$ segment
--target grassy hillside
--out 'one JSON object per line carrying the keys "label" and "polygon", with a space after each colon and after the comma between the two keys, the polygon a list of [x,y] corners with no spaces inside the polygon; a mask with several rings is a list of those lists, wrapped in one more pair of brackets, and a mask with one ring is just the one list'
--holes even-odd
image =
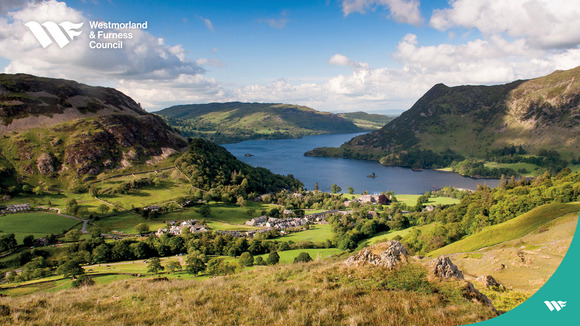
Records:
{"label": "grassy hillside", "polygon": [[0,316],[0,322],[8,324],[76,324],[85,322],[87,314],[91,315],[91,323],[100,324],[120,323],[127,324],[191,324],[294,325],[336,323],[386,325],[416,324],[421,325],[466,324],[488,319],[494,316],[490,309],[464,298],[459,282],[431,279],[427,277],[428,271],[421,266],[413,264],[392,271],[377,267],[348,268],[341,262],[328,263],[320,261],[311,263],[259,268],[225,277],[218,277],[201,282],[185,280],[159,281],[155,282],[150,279],[118,281],[110,284],[78,289],[64,290],[57,293],[42,293],[13,298],[8,297],[0,298],[0,303],[11,313]]}
{"label": "grassy hillside", "polygon": [[195,104],[174,106],[155,113],[164,117],[169,124],[181,132],[186,137],[201,137],[219,143],[227,143],[253,139],[295,138],[310,135],[333,133],[353,133],[365,130],[357,126],[350,121],[335,114],[324,112],[320,112],[310,108],[302,106],[285,104],[228,102],[224,103]]}
{"label": "grassy hillside", "polygon": [[[547,76],[525,81],[516,81],[505,85],[485,86],[464,86],[450,87],[438,83],[418,100],[411,108],[379,130],[355,138],[338,148],[319,148],[312,151],[307,155],[381,160],[381,164],[411,167],[434,168],[448,166],[466,159],[490,161],[501,163],[530,163],[546,167],[567,165],[559,160],[576,161],[580,151],[580,109],[580,67],[566,71],[557,71]],[[483,169],[476,169],[475,162],[470,162],[464,174],[479,175]]]}
{"label": "grassy hillside", "polygon": [[376,130],[381,128],[394,119],[394,117],[384,115],[380,114],[370,114],[365,112],[359,111],[360,112],[340,113],[339,112],[338,116],[342,117],[352,122],[359,127],[369,130]]}
{"label": "grassy hillside", "polygon": [[538,207],[528,212],[506,222],[487,227],[482,231],[434,251],[428,254],[431,256],[447,255],[452,253],[473,251],[525,236],[527,234],[535,230],[544,224],[552,220],[563,216],[570,213],[578,213],[580,210],[580,203],[567,203],[565,204],[549,204]]}

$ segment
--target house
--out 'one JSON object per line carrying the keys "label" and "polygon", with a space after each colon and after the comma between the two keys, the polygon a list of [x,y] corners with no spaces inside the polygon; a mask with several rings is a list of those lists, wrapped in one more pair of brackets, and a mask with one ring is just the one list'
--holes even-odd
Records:
{"label": "house", "polygon": [[430,212],[434,211],[434,206],[432,205],[428,205],[430,206],[426,206],[424,209],[425,211]]}
{"label": "house", "polygon": [[154,234],[158,237],[161,237],[163,234],[168,233],[168,230],[165,228],[160,228],[162,229],[158,229],[158,231]]}
{"label": "house", "polygon": [[291,215],[293,213],[292,210],[286,209],[283,210],[283,215]]}
{"label": "house", "polygon": [[21,204],[8,205],[2,210],[1,208],[0,210],[3,213],[9,212],[10,213],[14,213],[24,211],[30,211],[31,209],[31,205],[28,203],[25,203]]}
{"label": "house", "polygon": [[261,217],[254,218],[246,222],[245,221],[245,225],[252,226],[260,225],[264,223],[268,220],[268,217],[266,216],[259,216]]}
{"label": "house", "polygon": [[143,210],[146,211],[159,211],[161,208],[158,206],[154,205],[152,206],[144,207]]}
{"label": "house", "polygon": [[35,247],[44,246],[48,245],[49,243],[49,242],[47,238],[37,238],[39,239],[34,239],[34,241],[33,242]]}

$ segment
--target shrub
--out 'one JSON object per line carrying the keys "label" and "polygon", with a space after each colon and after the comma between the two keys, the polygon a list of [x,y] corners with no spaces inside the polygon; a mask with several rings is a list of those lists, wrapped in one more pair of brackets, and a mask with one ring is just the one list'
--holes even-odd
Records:
{"label": "shrub", "polygon": [[278,263],[280,259],[280,257],[277,252],[273,252],[269,254],[266,260],[266,263],[269,265],[274,265]]}
{"label": "shrub", "polygon": [[294,258],[294,263],[305,262],[309,262],[313,260],[310,255],[306,252],[301,252],[298,256]]}

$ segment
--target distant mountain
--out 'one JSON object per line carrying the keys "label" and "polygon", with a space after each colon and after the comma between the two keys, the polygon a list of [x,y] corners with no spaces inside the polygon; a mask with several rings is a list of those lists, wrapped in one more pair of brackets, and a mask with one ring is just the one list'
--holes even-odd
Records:
{"label": "distant mountain", "polygon": [[338,148],[320,148],[310,151],[305,155],[374,159],[386,165],[429,167],[449,165],[452,161],[467,158],[489,158],[493,156],[512,156],[517,154],[537,155],[559,159],[575,158],[580,152],[580,67],[565,71],[556,71],[548,76],[496,86],[467,86],[449,87],[438,83],[424,95],[407,111],[379,130],[355,138]]}
{"label": "distant mountain", "polygon": [[67,189],[74,192],[87,190],[87,183],[121,173],[134,173],[178,165],[181,170],[189,176],[193,185],[205,189],[236,189],[237,193],[265,192],[299,188],[303,185],[292,177],[282,177],[262,168],[254,168],[238,160],[222,147],[200,139],[193,139],[190,144],[160,117],[145,111],[132,99],[120,92],[110,88],[88,86],[69,80],[45,78],[21,74],[11,75],[0,73],[0,193],[17,194],[25,189],[39,186],[46,191]]}
{"label": "distant mountain", "polygon": [[359,111],[360,112],[340,113],[337,115],[353,122],[357,126],[364,129],[371,130],[376,130],[381,128],[394,119],[395,118],[390,116],[379,114],[370,114],[365,112]]}
{"label": "distant mountain", "polygon": [[186,137],[199,137],[211,140],[218,143],[229,143],[252,139],[297,138],[308,135],[336,133],[353,133],[365,130],[356,126],[353,122],[332,113],[322,112],[303,106],[284,104],[229,102],[225,103],[194,104],[174,106],[154,113],[165,118],[168,123]]}

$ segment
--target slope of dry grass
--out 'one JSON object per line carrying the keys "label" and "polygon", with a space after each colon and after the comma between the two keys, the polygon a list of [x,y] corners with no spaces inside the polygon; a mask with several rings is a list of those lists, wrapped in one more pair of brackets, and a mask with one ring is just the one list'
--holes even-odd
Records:
{"label": "slope of dry grass", "polygon": [[154,282],[150,279],[136,280],[122,280],[109,284],[77,289],[65,290],[55,293],[41,293],[15,298],[0,298],[0,323],[16,325],[25,324],[61,324],[80,325],[87,324],[118,325],[132,324],[143,325],[159,324],[216,325],[320,325],[339,324],[362,325],[447,325],[466,324],[488,319],[494,316],[490,309],[463,298],[460,282],[435,280],[427,277],[428,271],[420,264],[410,264],[394,271],[376,267],[364,267],[350,268],[339,262],[312,262],[312,263],[260,268],[230,276],[211,279],[203,282],[180,280]]}

